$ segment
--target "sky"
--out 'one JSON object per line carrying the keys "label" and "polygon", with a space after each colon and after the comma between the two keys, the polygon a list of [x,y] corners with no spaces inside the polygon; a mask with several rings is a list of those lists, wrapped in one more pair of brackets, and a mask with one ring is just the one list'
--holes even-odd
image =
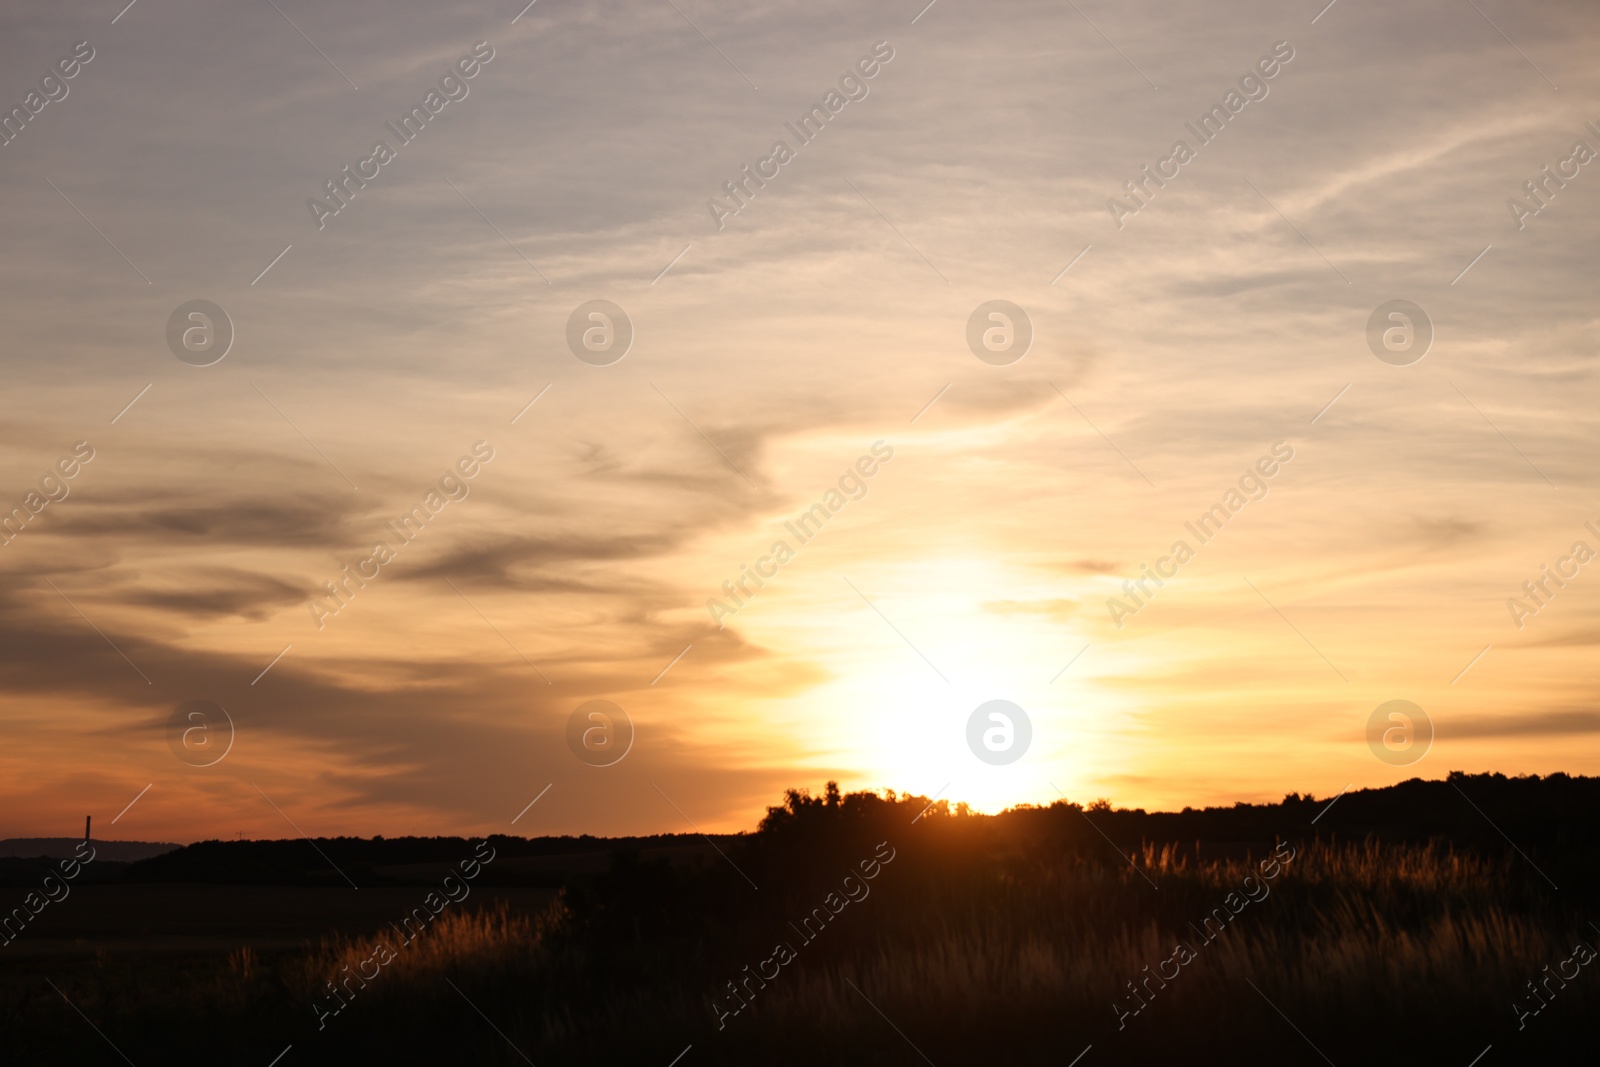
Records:
{"label": "sky", "polygon": [[[1584,2],[1040,3],[374,2],[95,0],[0,11],[0,107],[21,109],[0,152],[0,503],[13,518],[0,547],[0,836],[69,836],[92,813],[98,837],[151,840],[353,834],[635,834],[749,829],[789,786],[908,791],[989,810],[1062,798],[1159,809],[1337,793],[1450,772],[1597,773],[1600,507],[1594,488],[1600,12]],[[1003,753],[982,742],[993,700],[1009,701]],[[581,706],[615,704],[610,751]],[[815,506],[828,518],[804,540],[788,527]]]}

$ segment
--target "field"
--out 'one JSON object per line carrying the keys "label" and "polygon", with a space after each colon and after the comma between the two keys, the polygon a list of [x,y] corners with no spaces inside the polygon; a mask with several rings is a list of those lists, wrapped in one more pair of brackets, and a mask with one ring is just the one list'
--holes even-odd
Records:
{"label": "field", "polygon": [[[1589,1049],[1600,996],[1593,817],[1596,782],[1583,779],[1490,779],[1485,775],[1324,799],[1166,815],[1059,804],[982,818],[913,797],[790,793],[753,834],[587,846],[506,838],[431,846],[485,860],[470,896],[406,930],[396,928],[453,867],[432,859],[409,868],[411,885],[293,885],[144,881],[135,863],[120,882],[81,886],[0,954],[0,1015],[6,1063],[271,1063],[348,1063],[674,1063],[967,1064],[1153,1063],[1158,1057],[1205,1063],[1267,1058],[1290,1063],[1523,1063]],[[399,880],[394,866],[372,868],[373,883]]]}

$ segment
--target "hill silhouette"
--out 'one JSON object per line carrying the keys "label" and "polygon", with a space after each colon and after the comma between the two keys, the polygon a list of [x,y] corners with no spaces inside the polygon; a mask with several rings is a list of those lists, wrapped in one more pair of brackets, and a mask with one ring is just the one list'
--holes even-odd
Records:
{"label": "hill silhouette", "polygon": [[[793,1064],[1019,1064],[1195,1062],[1471,1063],[1492,1047],[1496,1062],[1546,1062],[1590,1049],[1600,982],[1586,962],[1600,957],[1600,780],[1562,775],[1514,777],[1452,773],[1446,780],[1174,813],[1062,802],[985,816],[916,795],[790,789],[750,833],[711,836],[425,838],[202,842],[125,866],[115,884],[83,886],[40,918],[40,935],[92,909],[145,933],[124,951],[73,955],[25,956],[27,931],[0,972],[1,1062],[100,1062],[107,1050],[59,1000],[67,996],[134,1062],[269,1062],[291,1045],[296,1063],[596,1063]],[[325,914],[324,937],[296,942],[253,937],[250,927],[295,909]],[[161,923],[175,915],[217,931],[209,943],[160,941]]]}
{"label": "hill silhouette", "polygon": [[[42,858],[60,859],[74,856],[82,838],[16,838],[0,840],[0,858]],[[180,844],[156,842],[99,840],[94,840],[97,858],[117,862],[132,862],[181,848]]]}
{"label": "hill silhouette", "polygon": [[[1312,837],[1404,843],[1447,842],[1458,848],[1502,850],[1508,839],[1524,849],[1585,849],[1600,845],[1600,827],[1591,816],[1600,808],[1600,779],[1558,773],[1541,777],[1453,772],[1444,780],[1412,779],[1392,786],[1351,791],[1336,797],[1290,794],[1277,803],[1246,803],[1162,813],[1064,801],[1042,807],[1022,806],[994,816],[973,816],[962,806],[911,795],[857,793],[842,797],[832,785],[816,798],[797,789],[761,823],[756,834],[671,834],[610,838],[583,835],[528,838],[495,834],[488,838],[504,861],[483,874],[491,884],[552,886],[602,870],[612,852],[697,854],[707,841],[734,848],[756,836],[781,835],[830,811],[830,796],[845,816],[869,820],[889,807],[917,805],[938,816],[970,818],[1003,834],[1034,834],[1087,846],[1108,836],[1125,850],[1152,843],[1189,848],[1201,856],[1231,855],[1281,839]],[[468,838],[447,836],[385,838],[381,836],[199,842],[163,851],[130,864],[124,876],[133,881],[295,885],[344,884],[339,870],[360,885],[422,884],[472,848]]]}

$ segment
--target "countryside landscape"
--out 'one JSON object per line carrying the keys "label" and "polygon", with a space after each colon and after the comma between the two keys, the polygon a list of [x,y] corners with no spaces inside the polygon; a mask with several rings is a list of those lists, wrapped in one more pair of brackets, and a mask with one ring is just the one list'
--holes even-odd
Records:
{"label": "countryside landscape", "polygon": [[60,0],[0,7],[0,1067],[479,1065],[546,1067],[1146,1067],[1151,1064],[1499,1067],[1593,1062],[1600,995],[1600,492],[1595,463],[1600,385],[1600,8],[1591,0],[806,0]]}
{"label": "countryside landscape", "polygon": [[[1447,1050],[1465,1062],[1492,1046],[1513,1063],[1582,1052],[1600,993],[1593,976],[1598,780],[1459,775],[1330,797],[1159,814],[1064,802],[983,816],[925,797],[791,790],[751,834],[633,838],[429,838],[204,842],[95,872],[5,950],[2,1002],[9,1062],[100,1062],[105,1047],[39,978],[45,976],[94,1019],[133,1062],[255,1062],[290,1046],[299,1061],[642,1063],[689,1055],[708,1063],[1059,1063],[1086,1050],[1106,1063],[1269,1054],[1293,1062],[1406,1063]],[[49,869],[45,860],[3,860],[13,895]]]}

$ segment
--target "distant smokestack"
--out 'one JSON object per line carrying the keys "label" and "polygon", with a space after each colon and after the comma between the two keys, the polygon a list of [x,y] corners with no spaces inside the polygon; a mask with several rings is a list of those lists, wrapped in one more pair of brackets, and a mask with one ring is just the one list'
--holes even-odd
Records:
{"label": "distant smokestack", "polygon": [[89,843],[91,836],[90,830],[92,818],[92,816],[86,816],[85,827],[85,844]]}

